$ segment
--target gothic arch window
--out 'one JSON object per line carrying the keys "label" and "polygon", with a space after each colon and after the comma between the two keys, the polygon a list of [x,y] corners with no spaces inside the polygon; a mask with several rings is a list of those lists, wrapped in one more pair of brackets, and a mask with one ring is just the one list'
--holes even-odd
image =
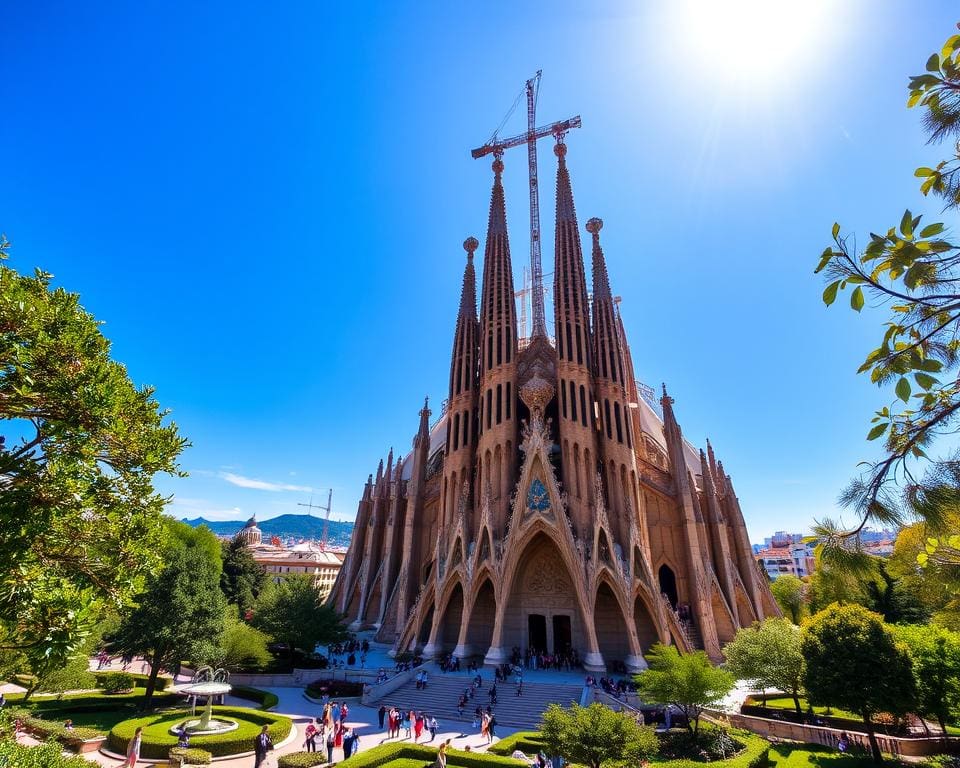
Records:
{"label": "gothic arch window", "polygon": [[581,417],[581,422],[584,427],[588,426],[587,425],[587,412],[585,391],[585,387],[581,383],[579,390],[580,401]]}
{"label": "gothic arch window", "polygon": [[492,427],[492,389],[488,388],[486,395],[486,428],[489,429]]}
{"label": "gothic arch window", "polygon": [[567,396],[566,383],[564,379],[561,379],[560,385],[561,397],[561,410],[563,418],[566,419],[567,417]]}
{"label": "gothic arch window", "polygon": [[574,444],[574,464],[575,486],[576,497],[581,499],[581,460],[579,444]]}
{"label": "gothic arch window", "polygon": [[566,342],[567,350],[566,359],[572,361],[573,357],[572,353],[572,349],[571,326],[569,320],[565,324],[565,330]]}
{"label": "gothic arch window", "polygon": [[502,384],[498,384],[496,388],[496,423],[499,425],[502,421]]}
{"label": "gothic arch window", "polygon": [[495,447],[493,471],[494,471],[493,484],[495,494],[495,498],[500,498],[503,490],[503,479],[502,475],[503,469],[502,450],[499,444]]}
{"label": "gothic arch window", "polygon": [[507,341],[506,346],[506,362],[510,364],[512,357],[512,328],[508,323],[505,327],[505,337]]}
{"label": "gothic arch window", "polygon": [[583,365],[582,345],[581,332],[579,325],[577,325],[576,342],[577,359],[577,363]]}
{"label": "gothic arch window", "polygon": [[493,366],[493,329],[488,333],[487,344],[487,366],[486,366],[489,371]]}
{"label": "gothic arch window", "polygon": [[454,415],[453,432],[453,450],[456,451],[459,447],[460,414],[458,413]]}
{"label": "gothic arch window", "polygon": [[668,600],[673,608],[676,609],[679,599],[675,574],[667,564],[662,564],[658,572],[658,576],[661,592]]}
{"label": "gothic arch window", "polygon": [[615,401],[614,404],[614,410],[617,440],[621,445],[623,442],[623,435],[621,413],[620,403]]}
{"label": "gothic arch window", "polygon": [[502,358],[503,336],[503,332],[501,328],[501,332],[497,334],[497,355],[496,359],[498,367],[503,361]]}
{"label": "gothic arch window", "polygon": [[570,396],[570,413],[572,421],[577,421],[576,396],[576,391],[574,382],[570,380],[569,384]]}
{"label": "gothic arch window", "polygon": [[505,415],[506,420],[511,420],[511,383],[507,381],[506,386]]}
{"label": "gothic arch window", "polygon": [[604,419],[607,438],[612,440],[611,412],[609,399],[604,398]]}
{"label": "gothic arch window", "polygon": [[469,444],[469,427],[470,413],[469,409],[463,412],[462,423],[463,437],[462,442],[465,447]]}

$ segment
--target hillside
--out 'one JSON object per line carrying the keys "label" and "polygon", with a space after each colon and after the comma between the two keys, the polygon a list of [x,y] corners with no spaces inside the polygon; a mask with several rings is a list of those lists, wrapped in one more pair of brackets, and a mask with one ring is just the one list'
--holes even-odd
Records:
{"label": "hillside", "polygon": [[[268,520],[258,521],[258,527],[262,530],[265,540],[274,535],[281,538],[308,539],[318,540],[322,538],[324,523],[323,518],[302,514],[285,514]],[[188,519],[184,518],[183,522],[195,527],[205,525],[219,536],[234,536],[243,526],[246,520],[230,521],[209,521],[203,518]],[[330,520],[329,525],[329,544],[336,546],[345,546],[349,544],[353,528],[353,522]]]}

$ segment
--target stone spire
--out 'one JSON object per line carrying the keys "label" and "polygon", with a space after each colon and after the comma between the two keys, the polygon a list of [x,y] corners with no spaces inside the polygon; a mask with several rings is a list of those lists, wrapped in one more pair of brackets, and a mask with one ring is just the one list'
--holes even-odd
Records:
{"label": "stone spire", "polygon": [[589,368],[590,342],[589,308],[581,245],[569,173],[565,161],[567,146],[563,143],[557,143],[554,150],[558,158],[557,181],[554,284],[555,330],[557,349],[559,360],[572,362]]}
{"label": "stone spire", "polygon": [[506,220],[504,191],[502,183],[503,160],[499,156],[493,161],[494,181],[492,190],[484,258],[484,268],[481,309],[481,377],[500,366],[512,363],[516,358],[517,340],[513,276]]}
{"label": "stone spire", "polygon": [[462,244],[467,254],[467,261],[464,270],[459,309],[454,336],[453,353],[451,362],[449,396],[450,401],[462,392],[473,390],[476,386],[477,358],[479,347],[479,328],[476,305],[476,280],[473,260],[475,252],[479,244],[476,238],[470,237]]}
{"label": "stone spire", "polygon": [[415,449],[422,443],[426,442],[428,445],[430,429],[430,418],[431,412],[429,408],[429,397],[425,396],[423,408],[420,411],[420,419],[418,432],[414,438],[413,445]]}
{"label": "stone spire", "polygon": [[607,269],[599,238],[603,223],[600,218],[591,218],[586,225],[593,238],[592,258],[593,262],[593,320],[594,342],[594,373],[597,378],[608,380],[626,389],[626,383],[616,310],[611,292]]}

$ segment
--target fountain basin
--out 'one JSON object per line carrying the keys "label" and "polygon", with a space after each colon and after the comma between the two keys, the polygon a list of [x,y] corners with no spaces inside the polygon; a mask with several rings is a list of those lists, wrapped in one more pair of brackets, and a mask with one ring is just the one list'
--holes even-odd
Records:
{"label": "fountain basin", "polygon": [[205,726],[202,722],[202,718],[192,718],[170,727],[169,732],[175,735],[179,735],[180,728],[184,727],[186,731],[190,736],[213,735],[225,733],[239,729],[239,723],[233,720],[224,718],[212,717]]}

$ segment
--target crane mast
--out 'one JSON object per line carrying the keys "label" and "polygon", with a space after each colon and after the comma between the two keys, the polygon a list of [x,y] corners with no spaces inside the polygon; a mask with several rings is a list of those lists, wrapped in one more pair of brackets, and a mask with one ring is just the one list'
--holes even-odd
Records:
{"label": "crane mast", "polygon": [[526,144],[528,149],[529,193],[530,215],[530,252],[532,337],[547,336],[546,330],[541,249],[537,154],[536,144],[538,139],[552,134],[559,142],[566,131],[581,126],[581,118],[577,116],[536,128],[536,107],[540,80],[542,72],[538,70],[534,77],[526,81],[525,90],[527,105],[527,130],[523,134],[502,140],[495,135],[483,146],[471,151],[472,157],[476,159],[492,153],[499,157],[508,148]]}

